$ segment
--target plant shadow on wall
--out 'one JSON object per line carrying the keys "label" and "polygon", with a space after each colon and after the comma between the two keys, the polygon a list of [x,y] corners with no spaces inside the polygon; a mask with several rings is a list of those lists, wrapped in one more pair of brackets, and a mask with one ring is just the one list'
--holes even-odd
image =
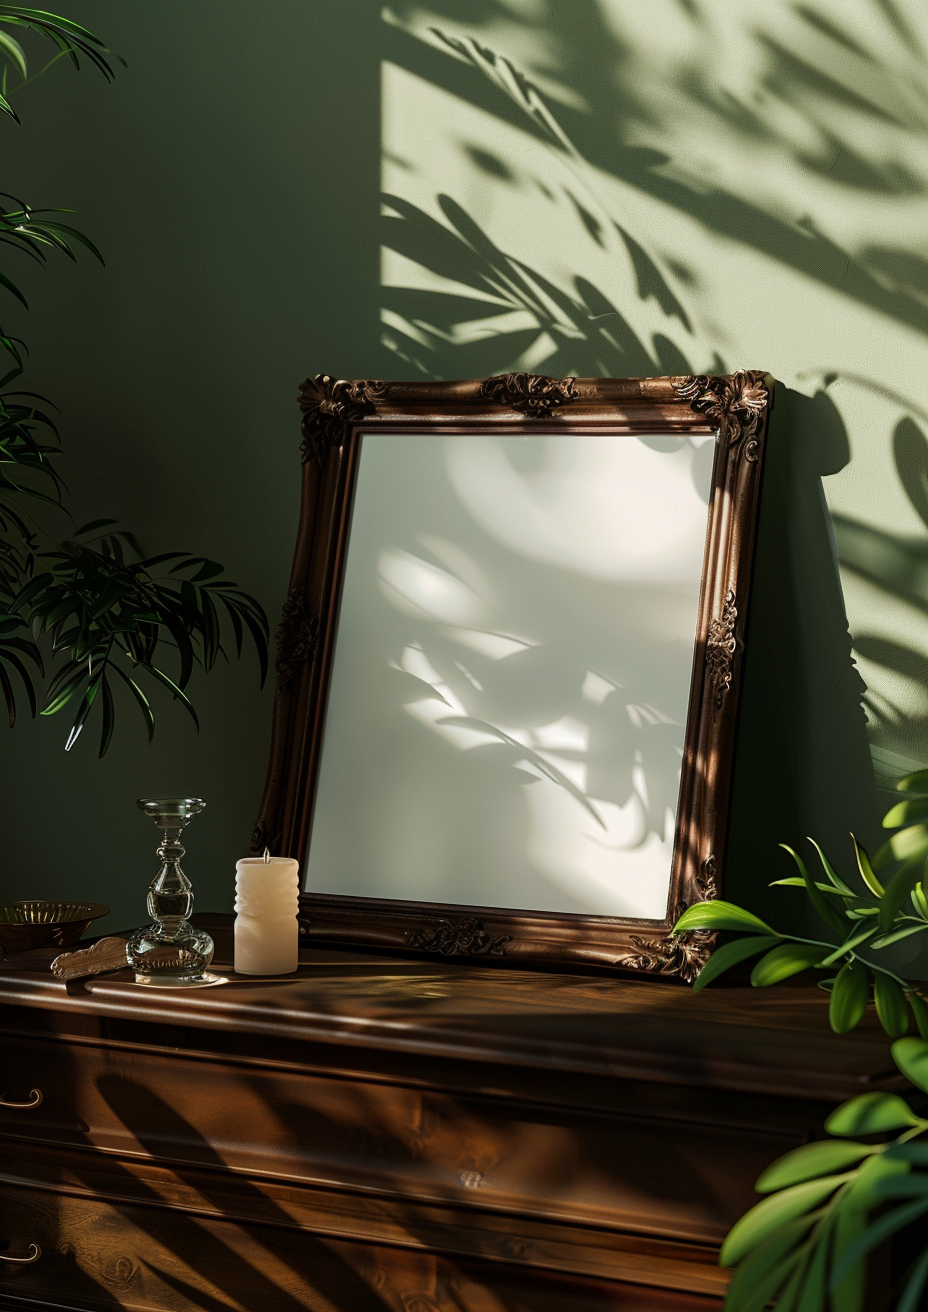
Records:
{"label": "plant shadow on wall", "polygon": [[[928,533],[900,533],[844,515],[835,515],[834,523],[841,566],[923,624],[928,614]],[[872,632],[864,632],[855,638],[854,648],[863,659],[880,667],[894,679],[887,694],[867,693],[866,702],[877,744],[907,756],[923,751],[928,731],[928,661],[923,650]],[[909,502],[928,532],[928,439],[924,430],[925,414],[918,411],[922,426],[909,416],[900,420],[894,429],[892,445],[896,473]]]}
{"label": "plant shadow on wall", "polygon": [[[751,108],[718,88],[716,58],[687,62],[676,88],[688,111],[669,122],[636,69],[636,53],[605,20],[603,5],[589,2],[567,13],[562,5],[540,5],[511,38],[534,50],[545,81],[560,88],[556,104],[500,50],[459,32],[465,23],[514,23],[511,5],[430,6],[435,22],[428,28],[420,7],[392,6],[387,47],[394,63],[473,108],[528,136],[506,153],[507,134],[461,136],[465,116],[455,110],[453,148],[495,199],[481,222],[447,191],[427,200],[428,178],[388,135],[387,158],[394,189],[384,197],[384,344],[398,373],[460,379],[522,368],[558,376],[722,372],[746,361],[728,360],[729,334],[696,326],[705,304],[705,273],[681,246],[669,253],[651,238],[647,217],[659,201],[711,230],[913,327],[926,327],[926,309],[909,282],[914,258],[901,246],[850,252],[819,231],[818,220],[785,216],[774,186],[765,198],[760,168],[726,186],[718,168],[700,175],[698,155],[671,161],[659,147],[690,117],[706,139],[732,145],[731,154],[758,147],[791,173],[797,192],[810,175],[865,197],[879,191],[905,199],[918,191],[901,149],[879,147],[910,134],[910,119],[924,114],[924,96],[905,55],[888,110],[881,101],[882,75],[908,36],[889,0],[876,13],[887,40],[868,51],[836,22],[790,6],[778,37],[755,33],[754,69],[761,94]],[[806,832],[809,808],[832,814],[814,822],[825,841],[835,846],[852,825],[870,839],[879,823],[862,701],[864,686],[853,664],[833,541],[821,480],[847,464],[850,445],[839,413],[825,386],[810,397],[780,387],[769,444],[748,649],[729,871],[762,862],[744,881],[764,884],[777,875],[776,842]],[[695,0],[679,13],[695,44],[711,41],[707,16]],[[653,205],[648,209],[601,198],[615,180]],[[854,133],[862,121],[872,129],[858,137],[878,143],[865,159]],[[816,759],[807,738],[832,744],[830,761]],[[548,223],[550,259],[538,255]]]}

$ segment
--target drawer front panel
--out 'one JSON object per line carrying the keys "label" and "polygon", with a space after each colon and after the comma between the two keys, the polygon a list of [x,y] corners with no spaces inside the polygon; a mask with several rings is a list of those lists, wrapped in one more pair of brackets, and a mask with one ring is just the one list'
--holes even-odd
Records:
{"label": "drawer front panel", "polygon": [[719,1312],[721,1301],[711,1297],[517,1270],[506,1266],[445,1259],[423,1252],[325,1240],[310,1234],[168,1211],[157,1207],[134,1207],[30,1189],[4,1187],[0,1199],[0,1248],[13,1255],[37,1244],[41,1254],[32,1264],[13,1267],[0,1261],[0,1297],[45,1300],[85,1309],[123,1309],[127,1312],[390,1312]]}
{"label": "drawer front panel", "polygon": [[[0,1107],[0,1134],[43,1142],[93,1147],[160,1160],[242,1171],[413,1199],[506,1210],[715,1244],[755,1199],[752,1183],[771,1159],[800,1142],[809,1127],[797,1125],[794,1131],[734,1130],[726,1123],[697,1125],[619,1114],[594,1116],[576,1111],[477,1096],[289,1072],[126,1049],[16,1039],[5,1042],[7,1097],[26,1103],[33,1088],[42,1091],[42,1105],[20,1108]],[[681,1089],[681,1115],[685,1112],[687,1092]]]}

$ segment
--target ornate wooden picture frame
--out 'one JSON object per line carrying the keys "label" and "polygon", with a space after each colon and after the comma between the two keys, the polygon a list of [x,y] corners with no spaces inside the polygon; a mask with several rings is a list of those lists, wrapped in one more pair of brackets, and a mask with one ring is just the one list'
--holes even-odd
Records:
{"label": "ornate wooden picture frame", "polygon": [[755,370],[730,375],[617,380],[545,377],[523,373],[465,382],[344,381],[321,374],[303,384],[302,507],[290,586],[278,634],[277,677],[270,764],[252,848],[303,859],[309,837],[361,437],[369,432],[490,431],[653,433],[716,437],[716,451],[680,790],[668,915],[662,920],[636,920],[307,893],[301,894],[301,933],[309,940],[505,962],[572,962],[693,980],[709,955],[714,935],[703,933],[671,936],[671,928],[684,908],[719,894],[725,846],[744,633],[765,440],[773,396],[773,378]]}

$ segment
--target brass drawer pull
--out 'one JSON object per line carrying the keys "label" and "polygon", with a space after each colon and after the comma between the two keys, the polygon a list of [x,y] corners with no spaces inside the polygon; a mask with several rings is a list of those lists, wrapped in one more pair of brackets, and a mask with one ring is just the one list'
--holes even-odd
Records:
{"label": "brass drawer pull", "polygon": [[15,1256],[5,1253],[0,1253],[0,1261],[16,1264],[29,1264],[35,1262],[41,1255],[41,1249],[37,1244],[31,1243],[27,1255],[21,1256]]}
{"label": "brass drawer pull", "polygon": [[43,1100],[43,1096],[40,1090],[33,1088],[30,1092],[29,1100],[25,1101],[17,1101],[0,1096],[0,1107],[6,1107],[16,1109],[27,1109],[39,1107]]}

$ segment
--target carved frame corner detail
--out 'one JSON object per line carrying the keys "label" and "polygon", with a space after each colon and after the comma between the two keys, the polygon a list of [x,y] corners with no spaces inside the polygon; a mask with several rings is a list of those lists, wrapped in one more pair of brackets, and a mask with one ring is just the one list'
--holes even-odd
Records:
{"label": "carved frame corner detail", "polygon": [[690,376],[673,386],[676,394],[690,405],[693,410],[705,416],[718,426],[729,451],[742,456],[748,463],[755,463],[758,459],[765,415],[769,408],[771,399],[766,374],[756,370],[739,370],[729,376],[702,375]]}
{"label": "carved frame corner detail", "polygon": [[[694,983],[710,958],[717,934],[713,931],[695,930],[676,935],[671,933],[657,939],[649,939],[639,935],[631,935],[632,946],[616,958],[615,964],[626,969],[677,977],[687,984]],[[703,901],[714,900],[718,894],[716,859],[713,853],[703,861],[691,887],[693,896],[679,900],[675,909],[674,921],[678,920],[687,907]]]}
{"label": "carved frame corner detail", "polygon": [[300,387],[299,405],[303,412],[301,454],[303,463],[313,463],[321,470],[325,465],[329,452],[342,444],[350,425],[358,422],[374,411],[378,399],[384,391],[385,384],[378,380],[350,380],[336,379],[326,374],[318,374]]}

